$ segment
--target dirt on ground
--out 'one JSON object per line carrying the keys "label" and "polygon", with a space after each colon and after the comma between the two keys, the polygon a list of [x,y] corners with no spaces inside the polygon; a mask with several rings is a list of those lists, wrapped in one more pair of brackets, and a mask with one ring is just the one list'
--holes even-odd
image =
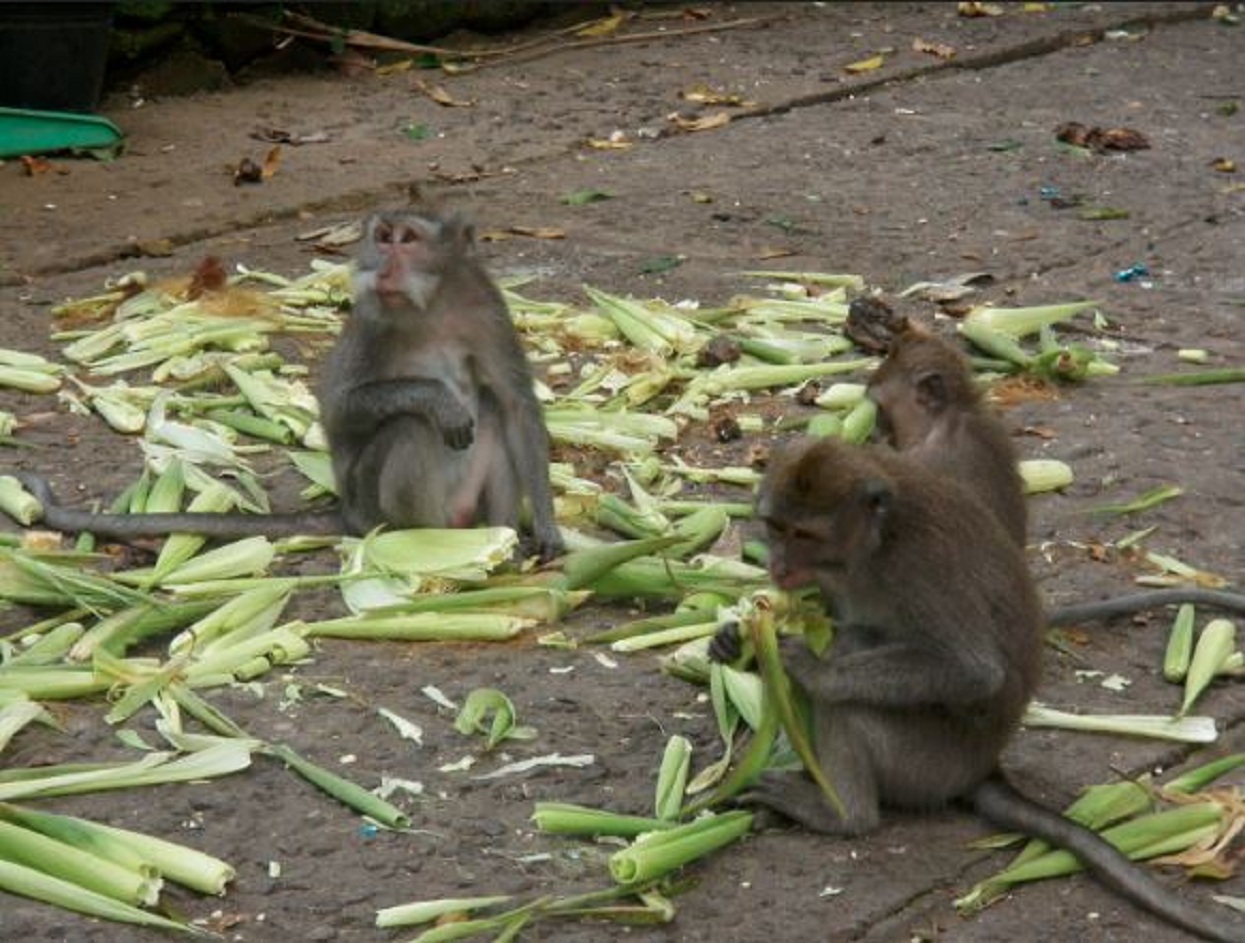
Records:
{"label": "dirt on ground", "polygon": [[[102,109],[127,135],[126,153],[113,163],[54,158],[52,171],[29,176],[17,160],[0,164],[0,346],[58,356],[49,307],[138,267],[154,278],[188,274],[204,256],[294,277],[307,271],[312,251],[297,235],[403,201],[411,181],[473,215],[484,234],[520,227],[561,229],[564,239],[511,236],[482,244],[493,273],[531,275],[527,296],[583,303],[583,283],[621,294],[718,304],[760,285],[745,270],[852,272],[891,295],[916,282],[984,271],[994,279],[972,299],[1016,305],[1096,298],[1108,324],[1084,340],[1108,343],[1121,373],[1008,404],[1004,415],[1024,457],[1067,461],[1076,481],[1058,493],[1032,497],[1029,558],[1044,598],[1053,605],[1122,593],[1147,569],[1107,547],[1144,527],[1146,546],[1239,585],[1245,566],[1245,404],[1239,386],[1143,385],[1146,375],[1245,365],[1245,189],[1225,161],[1245,162],[1245,28],[1213,18],[1210,3],[1000,4],[1002,16],[964,17],[954,4],[764,4],[712,5],[703,14],[634,21],[630,32],[718,29],[518,57],[459,75],[418,74],[469,107],[444,107],[412,87],[412,72],[285,76],[177,99],[116,90]],[[267,757],[222,780],[54,799],[43,806],[161,835],[227,859],[238,875],[221,900],[168,889],[170,908],[240,941],[375,941],[415,936],[373,927],[376,909],[413,900],[513,893],[524,899],[608,886],[608,845],[539,835],[530,820],[534,801],[561,800],[646,815],[663,746],[673,733],[691,739],[698,768],[721,754],[705,691],[661,672],[653,652],[597,659],[597,649],[538,646],[537,629],[512,642],[473,645],[324,642],[306,664],[206,696],[254,736],[281,742],[370,788],[389,776],[422,782],[423,795],[395,798],[412,819],[410,831],[377,830]],[[1008,859],[968,847],[990,829],[963,812],[894,817],[868,837],[834,840],[795,829],[765,831],[689,867],[673,922],[649,927],[545,920],[522,932],[531,940],[1074,940],[1090,942],[1186,938],[1081,876],[1028,885],[971,919],[957,916],[951,901]],[[1220,729],[1209,747],[1044,729],[1022,730],[1004,759],[1010,776],[1036,799],[1061,807],[1085,785],[1190,767],[1245,747],[1245,691],[1223,679],[1197,705]],[[1171,714],[1181,695],[1159,673],[1172,613],[1161,611],[1084,627],[1050,651],[1040,700],[1078,712]],[[72,503],[110,500],[135,478],[143,459],[136,443],[46,397],[0,390],[0,406],[28,421],[3,464],[43,471]],[[134,757],[105,722],[101,699],[55,703],[62,729],[25,728],[2,753],[4,768]],[[538,735],[460,772],[441,768],[479,750],[421,690],[431,684],[458,700],[477,687],[502,689]],[[4,896],[0,936],[27,941],[149,941],[164,936]],[[773,427],[724,447],[693,422],[662,457],[740,465],[753,445],[784,439]],[[1149,149],[1094,152],[1061,148],[1054,131],[1068,122],[1140,130]],[[235,186],[232,172],[242,158],[264,159],[263,128],[327,139],[283,148],[278,172],[258,186]],[[551,753],[593,756],[592,764],[487,780],[476,776],[507,761]],[[639,608],[588,603],[562,627],[576,639],[637,616]],[[1245,878],[1192,882],[1168,868],[1157,873],[1182,895],[1211,907],[1211,894],[1245,895]],[[1104,518],[1088,511],[1175,483],[1184,495],[1139,514]],[[301,595],[291,617],[321,618],[342,608],[331,593]],[[680,95],[699,83],[739,96],[745,105],[695,104]],[[288,471],[270,481],[277,506],[294,507],[301,480]],[[423,745],[400,738],[379,707],[420,723]],[[804,416],[791,397],[756,397],[756,412]],[[12,633],[44,615],[18,606],[3,613],[0,631]],[[682,132],[671,118],[732,117],[712,130]],[[570,206],[562,197],[587,188],[611,193],[608,201]],[[914,39],[954,48],[954,59],[914,49]],[[1210,361],[1193,369],[1176,353],[1204,348]],[[1088,207],[1121,209],[1125,218],[1089,219]],[[844,68],[882,54],[881,67],[852,74]],[[618,133],[630,149],[586,147]],[[933,321],[934,305],[912,301],[909,311]],[[603,483],[618,490],[621,480],[601,461]],[[155,739],[148,712],[130,724]],[[323,348],[297,351],[316,370]],[[1114,674],[1129,682],[1118,691],[1099,683]],[[142,257],[163,239],[171,255]]]}

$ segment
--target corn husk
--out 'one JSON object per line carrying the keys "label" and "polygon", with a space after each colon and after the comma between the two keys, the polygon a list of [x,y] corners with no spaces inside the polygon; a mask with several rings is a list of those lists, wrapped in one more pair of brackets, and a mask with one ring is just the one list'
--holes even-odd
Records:
{"label": "corn husk", "polygon": [[1185,678],[1190,666],[1193,648],[1195,610],[1192,604],[1182,604],[1178,610],[1167,643],[1163,664],[1163,675],[1166,680],[1175,683],[1181,683]]}
{"label": "corn husk", "polygon": [[1218,674],[1223,663],[1236,650],[1236,628],[1233,622],[1227,619],[1215,619],[1205,626],[1199,636],[1191,658],[1185,680],[1185,692],[1178,716],[1183,717]]}
{"label": "corn husk", "polygon": [[1194,743],[1213,743],[1218,736],[1213,718],[1184,716],[1168,717],[1160,715],[1092,715],[1074,714],[1053,709],[1034,702],[1029,705],[1021,721],[1027,726],[1046,727],[1144,737]]}
{"label": "corn husk", "polygon": [[23,526],[29,526],[43,517],[44,510],[40,501],[24,489],[20,481],[15,477],[8,475],[0,475],[0,510],[7,514]]}
{"label": "corn husk", "polygon": [[649,882],[739,839],[750,830],[753,817],[751,812],[736,810],[714,815],[707,815],[691,823],[641,836],[628,847],[612,855],[609,860],[610,874],[619,884],[634,885]]}

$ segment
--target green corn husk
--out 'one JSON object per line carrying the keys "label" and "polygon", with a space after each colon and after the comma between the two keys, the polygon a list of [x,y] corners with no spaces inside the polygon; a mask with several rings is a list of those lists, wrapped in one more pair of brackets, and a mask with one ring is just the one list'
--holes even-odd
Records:
{"label": "green corn husk", "polygon": [[[184,672],[187,681],[192,685],[203,683],[214,676],[236,675],[245,668],[249,677],[253,669],[258,668],[261,672],[275,664],[290,664],[306,658],[311,653],[311,646],[304,636],[305,627],[298,623],[292,623],[228,645],[217,646],[194,661]],[[255,659],[265,659],[261,663]]]}
{"label": "green corn husk", "polygon": [[707,815],[694,822],[641,836],[630,846],[615,853],[609,860],[610,874],[618,884],[633,885],[650,882],[718,849],[739,839],[750,830],[753,818],[752,812],[736,810],[714,815]]}
{"label": "green corn husk", "polygon": [[292,595],[293,588],[287,581],[275,580],[270,584],[258,586],[243,592],[215,608],[182,631],[169,643],[169,652],[172,656],[193,650],[206,651],[222,640],[231,643],[266,633],[273,628]]}
{"label": "green corn husk", "polygon": [[1047,727],[1134,736],[1143,736],[1180,742],[1201,743],[1214,742],[1218,736],[1213,718],[1196,716],[1128,715],[1086,715],[1067,713],[1033,702],[1028,707],[1021,721],[1028,727]]}
{"label": "green corn husk", "polygon": [[604,836],[632,838],[646,833],[674,827],[674,822],[657,818],[626,815],[560,802],[537,802],[531,819],[539,830],[548,834],[599,837]]}
{"label": "green corn husk", "polygon": [[1162,787],[1164,792],[1192,794],[1202,791],[1217,779],[1245,765],[1245,753],[1235,753],[1218,759],[1173,778]]}
{"label": "green corn husk", "polygon": [[0,703],[0,753],[5,749],[13,736],[30,723],[38,719],[43,719],[49,716],[41,704],[22,696]]}
{"label": "green corn husk", "polygon": [[1239,367],[1192,373],[1183,373],[1152,375],[1143,378],[1139,381],[1146,384],[1191,386],[1241,382],[1245,382],[1245,368]]}
{"label": "green corn husk", "polygon": [[1190,666],[1193,648],[1195,611],[1193,604],[1182,604],[1177,612],[1166,647],[1162,670],[1164,678],[1169,682],[1180,683],[1185,679]]}
{"label": "green corn husk", "polygon": [[1043,327],[1069,320],[1080,312],[1099,306],[1099,301],[1081,301],[1069,303],[1017,308],[1002,308],[991,306],[979,306],[970,311],[960,323],[961,327],[968,325],[971,330],[979,326],[991,331],[1016,339],[1036,333]]}
{"label": "green corn husk", "polygon": [[877,405],[873,400],[866,397],[861,399],[846,415],[842,421],[842,427],[839,434],[844,441],[856,444],[862,444],[868,441],[874,430],[877,414]]}
{"label": "green corn husk", "polygon": [[226,544],[192,558],[176,567],[164,576],[162,582],[170,585],[187,584],[230,579],[236,577],[259,576],[266,573],[276,555],[276,548],[267,537],[254,536]]}
{"label": "green corn husk", "polygon": [[1165,485],[1148,491],[1131,502],[1103,505],[1090,509],[1089,513],[1097,515],[1123,515],[1136,513],[1151,509],[1167,501],[1184,494],[1184,489],[1176,485]]}
{"label": "green corn husk", "polygon": [[673,821],[680,816],[690,768],[692,745],[684,736],[674,735],[668,740],[659,770],[656,788],[654,807],[656,817],[664,821]]}
{"label": "green corn husk", "polygon": [[43,517],[44,511],[42,504],[35,497],[25,490],[18,479],[9,475],[0,475],[0,510],[7,514],[23,526],[29,526]]}
{"label": "green corn husk", "polygon": [[584,642],[588,644],[605,644],[612,643],[670,629],[703,624],[706,616],[702,611],[687,610],[631,621],[587,637]]}
{"label": "green corn husk", "polygon": [[191,848],[141,833],[105,825],[81,818],[4,804],[0,804],[0,819],[18,824],[73,846],[78,849],[129,868],[148,868],[166,879],[204,894],[224,895],[226,884],[235,878],[235,870],[224,861]]}
{"label": "green corn husk", "polygon": [[712,637],[718,629],[717,620],[705,621],[702,614],[699,621],[690,624],[680,625],[663,629],[657,629],[612,642],[610,647],[613,652],[633,652],[688,642],[693,640]]}
{"label": "green corn husk", "polygon": [[[1205,802],[1189,804],[1139,817],[1108,829],[1100,834],[1132,860],[1140,860],[1184,850],[1217,832],[1221,828],[1224,809],[1218,803]],[[1027,881],[1067,875],[1082,870],[1082,865],[1070,852],[1054,850],[1027,861],[1021,866],[1007,869],[978,884],[954,903],[961,913],[976,912],[1015,885]]]}
{"label": "green corn husk", "polygon": [[585,285],[584,290],[602,312],[613,321],[624,336],[634,345],[666,357],[676,352],[690,351],[697,344],[697,331],[694,324],[668,307],[660,311],[631,299],[613,295]]}
{"label": "green corn husk", "polygon": [[181,923],[138,908],[28,867],[0,860],[0,888],[11,893],[41,901],[69,910],[108,920],[205,935],[207,933],[189,924]]}
{"label": "green corn husk", "polygon": [[62,661],[73,646],[86,630],[80,622],[66,622],[52,628],[40,635],[35,642],[8,660],[5,665],[11,666],[24,665],[28,666],[49,665]]}
{"label": "green corn husk", "polygon": [[1072,469],[1064,462],[1052,459],[1030,459],[1019,461],[1017,465],[1026,494],[1035,494],[1058,490],[1072,484],[1074,477]]}
{"label": "green corn husk", "polygon": [[107,578],[72,567],[46,562],[19,550],[0,548],[0,597],[18,603],[35,606],[80,607],[93,611],[106,611],[143,602],[145,597]]}
{"label": "green corn husk", "polygon": [[970,322],[966,320],[959,323],[957,331],[976,347],[988,355],[999,359],[1026,370],[1033,364],[1034,358],[1023,349],[1014,336],[991,328],[981,323]]}
{"label": "green corn husk", "polygon": [[1199,636],[1191,658],[1185,680],[1185,691],[1183,700],[1177,716],[1182,718],[1218,673],[1222,663],[1236,650],[1236,629],[1234,623],[1227,619],[1215,619],[1205,626]]}
{"label": "green corn husk", "polygon": [[122,609],[102,619],[83,634],[69,650],[68,661],[83,662],[91,660],[98,649],[103,648],[113,655],[122,655],[133,645],[148,638],[185,626],[215,609],[217,604],[210,600],[181,600],[156,602],[145,600],[139,604]]}
{"label": "green corn husk", "polygon": [[536,623],[532,620],[491,613],[444,613],[426,612],[397,615],[379,616],[368,614],[322,621],[308,624],[306,634],[308,638],[322,637],[416,641],[499,641],[512,638]]}
{"label": "green corn husk", "polygon": [[815,401],[816,405],[825,409],[838,410],[849,410],[855,407],[866,395],[867,385],[862,383],[837,382],[831,385],[816,397]]}
{"label": "green corn husk", "polygon": [[0,364],[0,387],[5,387],[31,393],[44,394],[54,392],[61,387],[61,377],[41,370],[10,366]]}
{"label": "green corn husk", "polygon": [[[536,735],[536,730],[516,724],[516,714],[513,704],[505,694],[495,689],[481,688],[470,692],[454,722],[455,729],[462,734],[483,733],[486,737],[485,751],[490,751],[507,739],[532,740]],[[486,723],[486,718],[491,714],[491,722]]]}
{"label": "green corn husk", "polygon": [[300,776],[340,802],[390,828],[403,829],[409,827],[410,821],[408,816],[395,806],[354,783],[323,768],[306,759],[285,744],[271,744],[265,749],[269,754],[282,761]]}
{"label": "green corn husk", "polygon": [[433,921],[446,916],[479,910],[507,903],[513,898],[509,894],[485,897],[463,898],[446,898],[433,901],[412,903],[384,908],[377,912],[375,926],[383,929],[416,925]]}
{"label": "green corn husk", "polygon": [[133,905],[155,905],[163,882],[149,868],[145,874],[97,856],[84,849],[0,819],[0,859],[33,868],[96,893]]}

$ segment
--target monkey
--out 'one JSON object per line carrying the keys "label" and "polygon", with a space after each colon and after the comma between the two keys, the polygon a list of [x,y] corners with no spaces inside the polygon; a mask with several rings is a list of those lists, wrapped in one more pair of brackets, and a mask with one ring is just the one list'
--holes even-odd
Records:
{"label": "monkey", "polygon": [[[878,406],[878,427],[884,441],[934,471],[947,474],[968,485],[995,515],[1022,548],[1026,541],[1027,513],[1023,483],[1018,470],[1018,454],[1003,423],[989,411],[975,385],[967,357],[946,340],[910,322],[894,335],[888,354],[867,382],[867,394]],[[1059,607],[1048,612],[1047,624],[1058,626],[1078,624],[1185,602],[1245,613],[1245,595],[1194,588],[1175,588],[1124,595],[1116,598]]]}
{"label": "monkey", "polygon": [[967,357],[947,341],[909,322],[905,329],[894,335],[888,354],[867,382],[866,395],[877,404],[877,427],[884,441],[941,473],[957,477],[969,485],[1020,546],[1024,546],[1027,534],[1027,511],[1023,483],[1018,470],[1018,453],[1003,422],[988,409],[976,387]]}
{"label": "monkey", "polygon": [[376,527],[467,527],[479,524],[519,527],[523,501],[531,505],[531,548],[545,562],[564,550],[555,519],[549,472],[549,438],[527,360],[502,297],[476,254],[473,226],[457,214],[407,210],[378,212],[367,220],[353,280],[353,310],[327,360],[317,392],[341,507],[332,512],[288,515],[194,514],[97,515],[61,507],[45,481],[29,472],[18,476],[43,504],[48,526],[124,538],[188,531],[215,537],[307,533],[366,533]]}
{"label": "monkey", "polygon": [[1040,680],[1044,614],[1021,548],[1006,529],[959,481],[929,473],[913,456],[876,446],[854,446],[827,438],[796,443],[776,455],[761,484],[756,510],[767,531],[770,579],[781,589],[818,588],[836,627],[828,658],[819,658],[798,638],[784,639],[780,652],[788,676],[810,703],[816,756],[843,803],[842,818],[804,773],[766,772],[741,798],[819,832],[855,836],[877,828],[884,807],[930,810],[964,798],[993,825],[1033,835],[1075,854],[1102,883],[1171,923],[1210,939],[1245,941],[1245,927],[1189,905],[1090,830],[1026,798],[1004,779],[999,760]]}

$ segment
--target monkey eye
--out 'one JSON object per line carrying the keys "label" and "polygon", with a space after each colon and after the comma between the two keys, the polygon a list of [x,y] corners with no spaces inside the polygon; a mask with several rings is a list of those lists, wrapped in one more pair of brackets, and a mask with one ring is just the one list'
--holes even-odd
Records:
{"label": "monkey eye", "polygon": [[420,241],[422,234],[412,227],[404,227],[401,232],[399,241],[404,244],[408,244]]}
{"label": "monkey eye", "polygon": [[375,227],[374,233],[376,241],[380,243],[387,243],[391,241],[393,233],[391,227],[386,224],[380,224]]}

